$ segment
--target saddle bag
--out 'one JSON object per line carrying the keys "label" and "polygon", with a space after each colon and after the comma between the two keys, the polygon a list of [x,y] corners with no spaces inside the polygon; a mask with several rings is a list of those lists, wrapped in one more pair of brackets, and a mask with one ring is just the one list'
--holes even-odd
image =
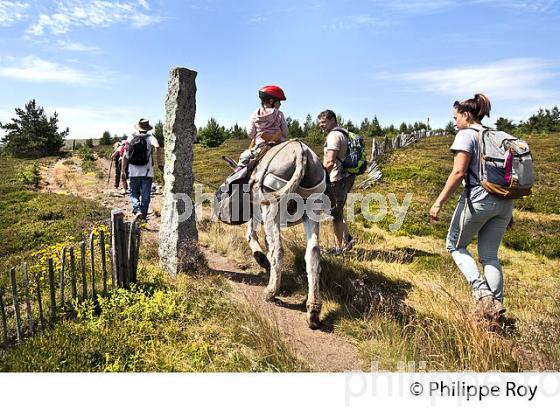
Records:
{"label": "saddle bag", "polygon": [[249,182],[251,174],[247,167],[243,167],[238,171],[229,176],[216,192],[212,206],[212,216],[229,225],[239,225],[248,222],[252,216],[252,195]]}

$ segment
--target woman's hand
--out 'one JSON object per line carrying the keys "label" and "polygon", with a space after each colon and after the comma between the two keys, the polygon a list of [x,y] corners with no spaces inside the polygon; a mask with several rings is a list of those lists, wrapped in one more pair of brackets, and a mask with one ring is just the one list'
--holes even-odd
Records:
{"label": "woman's hand", "polygon": [[441,205],[437,204],[434,204],[430,209],[429,214],[430,222],[440,221],[439,220],[439,213],[441,209]]}

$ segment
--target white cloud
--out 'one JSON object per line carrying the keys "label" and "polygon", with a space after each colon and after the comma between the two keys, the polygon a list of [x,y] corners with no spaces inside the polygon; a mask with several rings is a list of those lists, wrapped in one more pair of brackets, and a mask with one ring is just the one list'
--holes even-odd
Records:
{"label": "white cloud", "polygon": [[476,66],[462,66],[437,70],[417,71],[398,74],[383,74],[381,78],[398,80],[411,83],[428,92],[458,97],[471,95],[476,92],[487,92],[491,98],[497,98],[508,100],[540,99],[550,97],[550,92],[545,86],[545,81],[559,75],[551,64],[543,60],[537,59],[520,59],[503,60]]}
{"label": "white cloud", "polygon": [[368,14],[357,15],[349,16],[342,18],[336,21],[329,25],[330,28],[335,29],[346,29],[366,27],[375,27],[386,26],[390,24],[388,20],[372,16]]}
{"label": "white cloud", "polygon": [[142,7],[147,10],[150,8],[148,2],[149,1],[143,0],[138,0],[138,4]]}
{"label": "white cloud", "polygon": [[473,4],[486,4],[495,7],[500,7],[520,10],[521,11],[533,12],[542,13],[546,12],[553,8],[556,4],[558,0],[533,0],[529,1],[511,0],[473,0]]}
{"label": "white cloud", "polygon": [[141,1],[133,2],[129,1],[123,2],[113,2],[97,0],[92,2],[81,0],[61,0],[56,2],[56,10],[52,13],[48,13],[40,14],[37,21],[27,29],[27,34],[33,36],[39,36],[43,35],[47,32],[58,35],[64,34],[77,27],[105,27],[119,23],[129,23],[134,27],[143,27],[154,23],[160,21],[160,17],[144,13],[143,10],[148,10],[149,6],[148,1]]}
{"label": "white cloud", "polygon": [[45,60],[35,56],[27,56],[20,59],[7,58],[0,60],[0,77],[4,77],[17,80],[42,83],[46,82],[55,83],[90,85],[100,82],[101,80],[77,69],[65,66]]}
{"label": "white cloud", "polygon": [[458,0],[371,0],[373,3],[385,8],[400,12],[426,14],[436,12],[458,4]]}
{"label": "white cloud", "polygon": [[427,14],[436,13],[456,6],[465,5],[476,7],[483,5],[492,7],[503,8],[525,12],[530,12],[543,13],[549,11],[557,4],[558,0],[534,0],[530,1],[510,0],[467,0],[463,1],[455,0],[369,0],[374,4],[391,11],[403,13],[422,14]]}
{"label": "white cloud", "polygon": [[16,1],[8,1],[0,0],[0,27],[5,26],[9,26],[18,22],[22,20],[26,17],[25,12],[29,6],[27,3]]}
{"label": "white cloud", "polygon": [[99,52],[100,48],[96,46],[87,45],[77,42],[62,40],[61,40],[57,42],[57,44],[60,48],[67,51],[80,52]]}
{"label": "white cloud", "polygon": [[270,20],[269,17],[263,16],[257,16],[250,18],[248,22],[250,23],[248,24],[259,24],[266,23]]}

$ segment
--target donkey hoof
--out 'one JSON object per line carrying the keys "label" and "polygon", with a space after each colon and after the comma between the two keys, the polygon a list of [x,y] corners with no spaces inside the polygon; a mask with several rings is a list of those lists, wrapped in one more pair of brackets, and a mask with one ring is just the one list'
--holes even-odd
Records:
{"label": "donkey hoof", "polygon": [[321,324],[319,317],[319,312],[313,311],[308,313],[307,317],[309,329],[316,330],[320,328]]}
{"label": "donkey hoof", "polygon": [[268,259],[264,253],[259,251],[257,251],[253,253],[254,258],[260,266],[268,271],[271,267],[270,263]]}
{"label": "donkey hoof", "polygon": [[264,292],[265,300],[265,301],[270,302],[272,302],[276,300],[276,296],[274,292],[267,289],[266,288]]}

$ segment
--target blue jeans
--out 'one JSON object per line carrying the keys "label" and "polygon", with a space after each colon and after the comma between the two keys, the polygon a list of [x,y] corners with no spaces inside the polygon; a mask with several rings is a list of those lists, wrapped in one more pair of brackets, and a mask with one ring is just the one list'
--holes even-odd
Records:
{"label": "blue jeans", "polygon": [[129,182],[129,190],[130,200],[133,212],[134,213],[141,212],[144,218],[146,219],[148,212],[151,195],[152,177],[130,177]]}
{"label": "blue jeans", "polygon": [[[472,203],[472,211],[462,198],[459,202],[452,219],[447,238],[447,248],[458,267],[472,287],[473,295],[478,298],[490,295],[499,300],[503,301],[503,273],[498,257],[498,249],[512,216],[513,202],[509,199],[500,198],[489,194],[487,197],[477,202]],[[479,259],[484,269],[484,278],[482,277],[475,260],[468,251],[467,247],[473,238],[478,233],[478,251]]]}

